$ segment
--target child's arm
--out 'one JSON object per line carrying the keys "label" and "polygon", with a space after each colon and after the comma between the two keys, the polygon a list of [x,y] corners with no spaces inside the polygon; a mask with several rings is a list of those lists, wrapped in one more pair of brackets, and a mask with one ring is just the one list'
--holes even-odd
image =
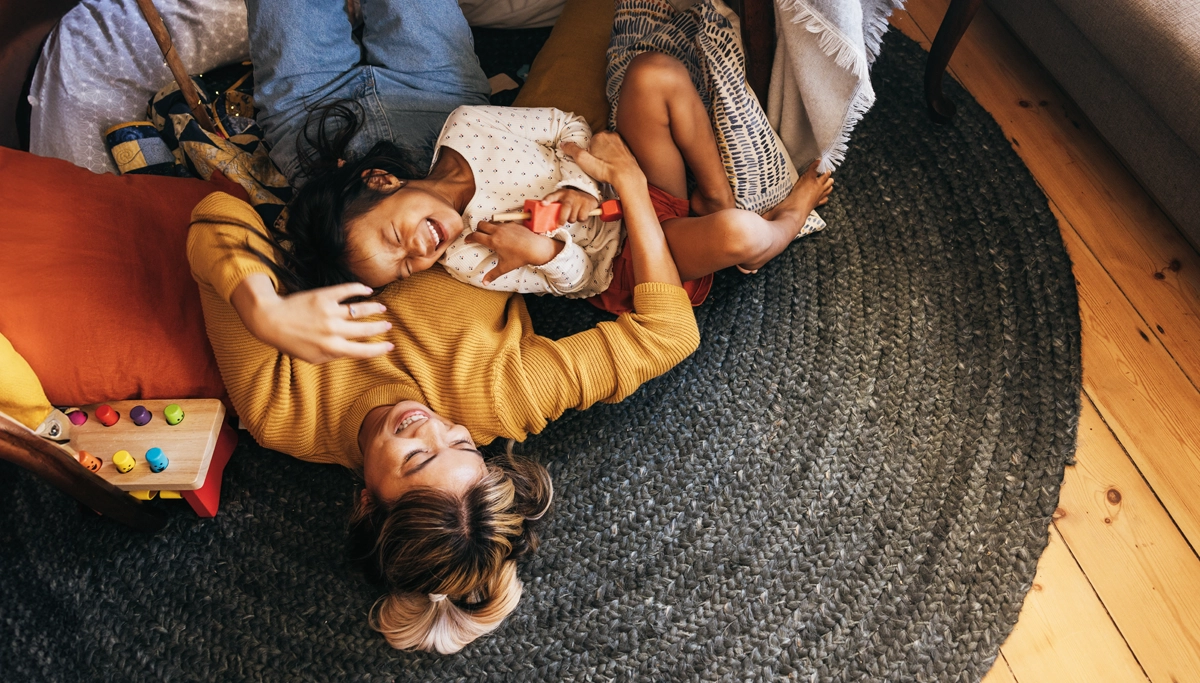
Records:
{"label": "child's arm", "polygon": [[247,249],[252,248],[263,254],[273,254],[261,219],[245,203],[222,193],[215,193],[195,207],[188,239],[188,255],[195,279],[214,288],[216,293],[233,307],[248,331],[261,341],[284,353],[309,362],[318,363],[342,357],[366,358],[381,355],[393,347],[385,342],[364,343],[351,340],[381,334],[391,327],[383,321],[367,322],[362,320],[387,310],[380,304],[370,301],[354,303],[353,315],[343,300],[354,297],[369,296],[373,290],[361,284],[350,284],[282,295],[269,266]]}
{"label": "child's arm", "polygon": [[522,279],[535,278],[541,280],[545,285],[541,290],[558,296],[579,291],[590,281],[594,266],[587,253],[575,243],[567,231],[561,230],[553,237],[535,233],[518,223],[495,223],[481,221],[474,232],[465,237],[465,242],[485,247],[493,251],[497,260],[497,264],[482,276],[481,283],[485,286],[511,271],[528,266],[532,266]]}

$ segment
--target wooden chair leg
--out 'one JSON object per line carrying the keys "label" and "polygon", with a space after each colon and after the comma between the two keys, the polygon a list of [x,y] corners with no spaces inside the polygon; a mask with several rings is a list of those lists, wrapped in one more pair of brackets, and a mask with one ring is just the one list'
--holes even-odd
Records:
{"label": "wooden chair leg", "polygon": [[772,68],[776,46],[776,35],[774,3],[766,0],[734,0],[730,5],[739,16],[741,23],[741,35],[745,53],[747,82],[757,96],[762,107],[766,109]]}
{"label": "wooden chair leg", "polygon": [[158,531],[165,523],[166,519],[162,512],[140,502],[110,484],[78,463],[67,451],[39,437],[22,425],[4,417],[0,417],[0,458],[27,469],[74,498],[87,507],[139,531]]}
{"label": "wooden chair leg", "polygon": [[955,113],[955,107],[942,93],[942,81],[945,70],[956,47],[980,6],[982,0],[952,0],[932,44],[928,57],[925,75],[925,89],[926,101],[931,119],[938,123],[948,123]]}

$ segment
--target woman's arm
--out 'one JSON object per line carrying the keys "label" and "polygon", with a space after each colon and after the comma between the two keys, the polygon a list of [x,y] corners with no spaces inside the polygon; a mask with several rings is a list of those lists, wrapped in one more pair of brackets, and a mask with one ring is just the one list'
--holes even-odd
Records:
{"label": "woman's arm", "polygon": [[652,282],[657,282],[681,286],[679,275],[649,196],[647,180],[636,161],[618,134],[604,132],[593,137],[590,149],[585,149],[571,142],[564,143],[563,151],[575,159],[582,169],[597,180],[610,183],[621,198],[627,235],[626,249],[631,250],[635,285]]}
{"label": "woman's arm", "polygon": [[188,239],[188,255],[196,280],[213,286],[217,294],[233,306],[246,328],[258,339],[289,355],[313,363],[320,363],[342,357],[367,358],[384,354],[393,347],[385,342],[365,343],[352,340],[381,334],[391,327],[389,322],[363,320],[386,310],[382,304],[372,302],[340,303],[349,298],[371,296],[372,290],[364,285],[354,283],[290,294],[281,294],[269,266],[248,249],[269,255],[274,252],[260,218],[243,202],[223,193],[214,193],[196,206]]}
{"label": "woman's arm", "polygon": [[533,404],[533,410],[508,426],[516,433],[541,431],[546,422],[569,408],[584,409],[598,401],[615,402],[624,399],[645,382],[666,372],[695,351],[701,341],[689,297],[681,286],[679,276],[650,200],[644,175],[617,134],[601,133],[594,137],[589,151],[569,144],[563,147],[590,174],[613,185],[622,198],[628,235],[626,249],[632,249],[635,284],[632,313],[622,314],[616,321],[600,323],[596,328],[556,341],[530,334],[522,343],[521,364],[522,385]]}

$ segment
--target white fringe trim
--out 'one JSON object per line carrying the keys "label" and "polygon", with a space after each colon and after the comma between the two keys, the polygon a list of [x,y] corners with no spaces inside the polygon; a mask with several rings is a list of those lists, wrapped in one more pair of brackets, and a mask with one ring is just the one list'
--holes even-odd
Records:
{"label": "white fringe trim", "polygon": [[[849,137],[857,125],[874,104],[875,95],[869,79],[869,67],[879,53],[883,36],[889,28],[888,20],[891,12],[868,21],[864,29],[864,49],[861,49],[836,27],[817,12],[804,0],[776,0],[781,14],[785,11],[794,12],[794,16],[789,19],[790,23],[799,24],[816,36],[821,51],[832,58],[839,67],[850,72],[858,79],[859,83],[845,113],[841,130],[831,143],[821,152],[818,173],[832,170],[843,162],[848,148]],[[889,0],[892,11],[903,8],[905,0]]]}
{"label": "white fringe trim", "polygon": [[789,20],[790,23],[802,25],[807,31],[817,36],[820,49],[827,55],[833,57],[838,66],[852,73],[861,80],[869,77],[867,58],[855,43],[842,33],[839,28],[829,22],[820,14],[811,8],[805,0],[778,0],[779,12],[790,11],[795,13]]}

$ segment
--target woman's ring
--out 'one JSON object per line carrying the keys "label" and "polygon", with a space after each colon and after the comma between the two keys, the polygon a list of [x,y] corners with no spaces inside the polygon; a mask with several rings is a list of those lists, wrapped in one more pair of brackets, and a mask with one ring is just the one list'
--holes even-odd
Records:
{"label": "woman's ring", "polygon": [[351,319],[355,319],[356,316],[354,306],[352,305],[347,305],[350,320]]}

